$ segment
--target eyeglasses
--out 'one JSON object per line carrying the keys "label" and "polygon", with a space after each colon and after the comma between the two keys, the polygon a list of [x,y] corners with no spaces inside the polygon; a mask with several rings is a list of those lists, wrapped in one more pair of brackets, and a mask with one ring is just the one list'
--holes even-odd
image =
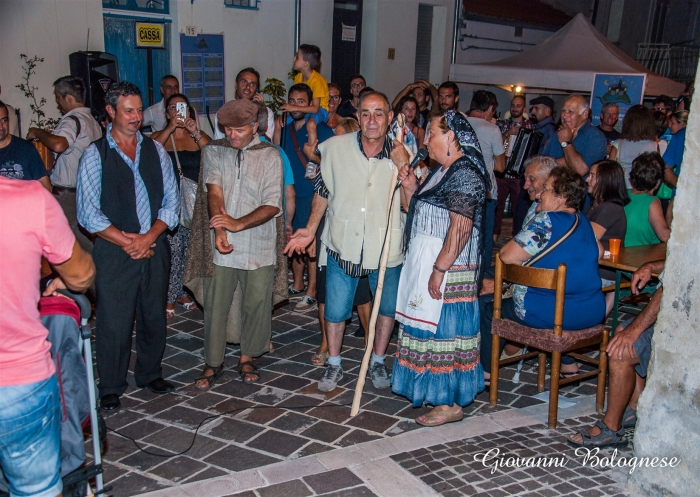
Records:
{"label": "eyeglasses", "polygon": [[351,88],[355,89],[358,88],[363,88],[367,85],[364,83],[353,83],[352,85],[351,83]]}

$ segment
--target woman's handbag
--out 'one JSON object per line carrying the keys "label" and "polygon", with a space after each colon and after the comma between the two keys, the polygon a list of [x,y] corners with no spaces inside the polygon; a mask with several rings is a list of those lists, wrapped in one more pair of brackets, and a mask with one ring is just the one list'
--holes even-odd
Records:
{"label": "woman's handbag", "polygon": [[[568,238],[571,236],[578,226],[580,221],[579,214],[575,214],[575,220],[571,227],[555,242],[548,247],[543,251],[533,257],[523,264],[523,266],[531,266],[536,262],[540,260],[550,253],[564,242]],[[507,288],[504,288],[503,294],[503,298],[513,298],[514,285],[508,283]]]}
{"label": "woman's handbag", "polygon": [[180,198],[180,224],[189,230],[191,227],[193,212],[196,199],[197,187],[197,182],[185,177],[184,176],[181,167],[174,139],[171,134],[171,140],[180,178],[180,186],[179,190]]}

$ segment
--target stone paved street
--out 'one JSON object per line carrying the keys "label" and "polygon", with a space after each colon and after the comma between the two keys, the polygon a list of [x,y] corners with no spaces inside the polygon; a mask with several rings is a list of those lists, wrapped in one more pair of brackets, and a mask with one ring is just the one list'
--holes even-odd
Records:
{"label": "stone paved street", "polygon": [[[367,380],[360,415],[350,418],[350,405],[363,350],[363,340],[351,335],[358,328],[356,315],[345,337],[343,354],[346,373],[339,388],[324,395],[317,391],[316,384],[324,369],[310,365],[310,356],[320,340],[315,312],[299,313],[293,311],[293,304],[275,310],[273,318],[273,343],[275,350],[258,361],[261,371],[261,383],[246,386],[232,370],[238,362],[238,348],[230,345],[226,359],[227,372],[209,392],[202,393],[194,389],[192,382],[203,366],[201,351],[203,345],[202,314],[199,310],[181,313],[169,321],[168,343],[163,364],[164,374],[179,386],[174,394],[159,396],[133,386],[133,377],[129,375],[130,388],[123,397],[121,411],[105,418],[110,431],[105,455],[105,480],[113,486],[113,496],[126,496],[227,475],[375,440],[386,439],[419,429],[414,419],[427,408],[413,408],[405,398],[394,395],[389,390],[377,391]],[[488,393],[483,391],[465,411],[472,416],[489,415],[498,411],[547,405],[532,397],[536,392],[536,365],[525,364],[519,385],[506,380],[513,375],[512,369],[504,372],[498,407],[488,406]],[[589,399],[594,393],[594,382],[589,381],[563,388],[562,394],[573,399]],[[135,439],[143,451],[119,434]],[[202,421],[215,415],[200,427],[193,442],[194,432]]]}
{"label": "stone paved street", "polygon": [[[465,410],[465,421],[437,428],[421,428],[413,420],[428,408],[413,408],[407,400],[387,390],[376,390],[367,378],[360,415],[350,418],[350,405],[364,348],[363,339],[352,336],[359,326],[356,314],[347,328],[342,355],[345,375],[338,388],[322,395],[315,386],[324,369],[310,365],[310,359],[321,340],[316,312],[295,313],[293,302],[274,311],[272,325],[274,351],[255,361],[261,371],[261,382],[246,386],[235,373],[239,348],[230,344],[226,357],[226,374],[205,394],[192,387],[203,366],[203,315],[200,309],[187,312],[177,305],[175,318],[169,319],[167,344],[163,365],[164,376],[178,385],[175,393],[159,396],[135,387],[131,372],[120,412],[105,417],[109,431],[103,457],[105,481],[112,486],[111,495],[122,497],[154,491],[161,496],[194,495],[201,497],[239,495],[247,497],[326,495],[360,496],[369,495],[510,495],[521,489],[513,486],[506,494],[502,488],[518,481],[524,495],[578,495],[582,497],[614,494],[609,479],[600,480],[594,488],[581,479],[578,487],[570,481],[591,476],[591,472],[570,464],[569,472],[544,479],[537,473],[500,471],[497,478],[474,468],[473,453],[498,446],[512,455],[537,452],[546,455],[561,453],[573,457],[562,441],[576,426],[590,424],[594,410],[595,383],[593,379],[564,387],[560,393],[578,404],[560,411],[560,419],[569,418],[555,431],[546,430],[547,403],[536,398],[536,363],[525,363],[519,383],[512,383],[514,366],[502,371],[498,406],[490,407],[486,390]],[[393,360],[387,355],[388,368]]]}

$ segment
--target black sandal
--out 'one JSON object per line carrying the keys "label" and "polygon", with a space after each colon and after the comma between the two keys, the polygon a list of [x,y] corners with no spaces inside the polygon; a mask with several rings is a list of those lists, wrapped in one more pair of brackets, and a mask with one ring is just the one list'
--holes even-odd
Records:
{"label": "black sandal", "polygon": [[[256,366],[252,361],[247,361],[238,364],[238,372],[241,379],[244,383],[248,384],[257,383],[260,379],[260,375]],[[253,369],[248,371],[243,371],[243,367],[249,366]],[[257,379],[252,380],[248,379],[249,375],[257,376]]]}
{"label": "black sandal", "polygon": [[628,445],[628,441],[625,437],[625,428],[615,431],[611,430],[602,420],[597,420],[594,426],[600,428],[600,433],[594,436],[589,434],[586,429],[580,429],[580,434],[582,438],[581,443],[571,439],[572,435],[567,439],[568,443],[576,447],[599,447],[597,448],[614,447],[623,448]]}
{"label": "black sandal", "polygon": [[627,406],[624,412],[622,422],[622,429],[630,428],[634,428],[636,426],[637,418],[637,412],[631,408],[632,407]]}
{"label": "black sandal", "polygon": [[[195,378],[195,388],[201,391],[209,390],[218,378],[223,375],[224,370],[224,366],[223,364],[218,367],[212,367],[205,364],[205,367],[201,375]],[[201,380],[206,380],[207,383],[206,386],[202,387],[197,386],[197,383]],[[212,375],[208,375],[204,374],[208,371],[212,371],[214,373]]]}

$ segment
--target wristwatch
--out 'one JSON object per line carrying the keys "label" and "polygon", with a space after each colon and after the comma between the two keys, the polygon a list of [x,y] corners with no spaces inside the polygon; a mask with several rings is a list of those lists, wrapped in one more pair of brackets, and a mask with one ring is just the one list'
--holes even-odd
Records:
{"label": "wristwatch", "polygon": [[566,148],[569,144],[570,143],[566,141],[562,141],[561,143],[560,141],[560,144],[562,148]]}

